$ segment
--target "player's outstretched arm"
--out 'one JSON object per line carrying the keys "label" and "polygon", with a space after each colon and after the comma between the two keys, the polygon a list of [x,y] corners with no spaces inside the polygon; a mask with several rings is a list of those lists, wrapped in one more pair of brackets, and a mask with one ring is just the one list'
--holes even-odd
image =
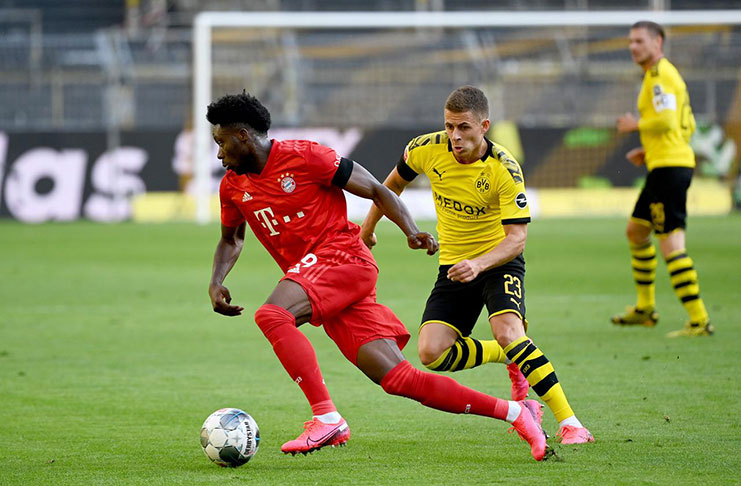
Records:
{"label": "player's outstretched arm", "polygon": [[245,233],[245,222],[234,228],[226,226],[222,224],[221,229],[221,237],[217,245],[214,255],[211,281],[209,285],[209,294],[214,312],[229,316],[239,316],[244,309],[243,307],[230,304],[232,299],[229,290],[222,284],[225,278],[236,262],[241,252],[243,246]]}
{"label": "player's outstretched arm", "polygon": [[[361,238],[368,247],[372,248],[377,242],[374,231],[377,223],[383,216],[381,209],[375,204],[371,206],[366,217],[361,226]],[[387,177],[383,184],[396,194],[400,195],[409,182],[402,178],[395,167]]]}
{"label": "player's outstretched arm", "polygon": [[[426,232],[420,232],[407,207],[396,194],[376,180],[374,176],[359,164],[354,163],[352,172],[349,179],[344,188],[348,192],[367,199],[371,199],[381,214],[386,216],[398,226],[407,235],[408,245],[414,249],[426,249],[429,255],[436,253],[439,247],[437,242],[431,234]],[[379,214],[372,224],[373,228],[380,217]],[[366,221],[371,217],[370,212]],[[370,229],[370,235],[374,234]]]}

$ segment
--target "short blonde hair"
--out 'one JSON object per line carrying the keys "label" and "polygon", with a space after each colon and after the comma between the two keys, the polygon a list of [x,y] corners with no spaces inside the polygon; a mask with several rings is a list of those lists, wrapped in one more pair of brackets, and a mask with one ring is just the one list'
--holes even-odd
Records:
{"label": "short blonde hair", "polygon": [[489,111],[488,100],[481,90],[472,86],[462,86],[453,91],[446,100],[445,109],[455,113],[471,112],[478,116],[481,120],[489,118]]}

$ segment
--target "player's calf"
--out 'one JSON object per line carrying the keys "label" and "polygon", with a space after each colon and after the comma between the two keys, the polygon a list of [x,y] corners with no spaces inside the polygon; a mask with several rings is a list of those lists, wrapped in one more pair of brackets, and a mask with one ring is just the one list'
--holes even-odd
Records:
{"label": "player's calf", "polygon": [[420,359],[426,368],[435,371],[457,371],[474,368],[483,364],[494,362],[506,363],[506,356],[496,340],[479,340],[469,337],[459,337],[451,346],[441,351],[433,346],[420,347],[419,351]]}
{"label": "player's calf", "polygon": [[540,462],[546,454],[546,436],[541,427],[542,412],[540,404],[535,401],[511,402],[487,395],[461,385],[449,377],[420,371],[412,367],[407,361],[403,361],[388,373],[380,383],[387,393],[413,399],[428,407],[453,413],[468,413],[500,419],[510,422],[521,437],[530,444],[533,457]]}

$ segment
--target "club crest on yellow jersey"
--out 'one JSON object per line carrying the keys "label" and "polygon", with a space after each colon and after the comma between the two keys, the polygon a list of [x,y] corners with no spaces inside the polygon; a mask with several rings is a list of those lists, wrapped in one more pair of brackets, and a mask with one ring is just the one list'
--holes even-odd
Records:
{"label": "club crest on yellow jersey", "polygon": [[481,194],[485,194],[489,192],[491,188],[491,183],[489,179],[486,174],[482,174],[476,179],[475,184],[476,190]]}

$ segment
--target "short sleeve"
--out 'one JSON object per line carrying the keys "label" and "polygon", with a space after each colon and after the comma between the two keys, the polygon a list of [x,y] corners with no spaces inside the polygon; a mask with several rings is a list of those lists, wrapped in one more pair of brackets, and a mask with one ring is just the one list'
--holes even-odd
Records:
{"label": "short sleeve", "polygon": [[223,177],[220,186],[220,194],[221,222],[224,226],[234,228],[240,226],[245,221],[244,217],[230,198],[231,189],[226,179],[227,175]]}
{"label": "short sleeve", "polygon": [[412,180],[416,175],[424,172],[419,155],[419,151],[412,150],[417,147],[416,146],[417,139],[414,139],[408,143],[400,160],[398,165],[402,166],[406,166],[406,169],[401,169],[400,173],[406,180]]}
{"label": "short sleeve", "polygon": [[505,156],[500,169],[498,189],[499,201],[501,213],[501,221],[503,225],[529,223],[531,219],[529,209],[529,204],[526,193],[521,169],[518,163],[512,159]]}
{"label": "short sleeve", "polygon": [[409,167],[404,159],[403,155],[398,162],[396,166],[397,171],[402,178],[408,182],[412,181],[416,178],[418,174]]}
{"label": "short sleeve", "polygon": [[308,148],[306,160],[307,167],[313,179],[324,185],[331,185],[334,177],[340,165],[342,157],[333,149],[329,147],[315,143],[312,143]]}

